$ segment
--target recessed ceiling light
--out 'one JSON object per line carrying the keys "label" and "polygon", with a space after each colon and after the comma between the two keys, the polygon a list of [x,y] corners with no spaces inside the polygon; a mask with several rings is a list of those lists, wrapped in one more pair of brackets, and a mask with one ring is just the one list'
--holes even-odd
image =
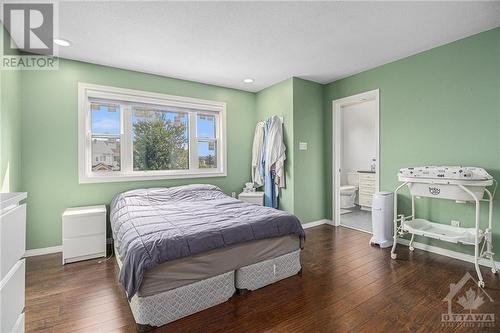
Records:
{"label": "recessed ceiling light", "polygon": [[249,84],[254,82],[255,80],[252,78],[246,78],[242,80],[244,81],[242,82]]}
{"label": "recessed ceiling light", "polygon": [[60,46],[62,46],[66,47],[71,45],[71,43],[67,40],[59,38],[56,38],[52,41],[56,44]]}

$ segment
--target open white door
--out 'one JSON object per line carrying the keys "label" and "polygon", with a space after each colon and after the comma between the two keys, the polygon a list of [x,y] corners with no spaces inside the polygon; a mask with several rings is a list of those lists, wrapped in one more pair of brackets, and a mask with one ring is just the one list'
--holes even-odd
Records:
{"label": "open white door", "polygon": [[332,207],[333,211],[332,213],[334,225],[336,226],[340,225],[340,197],[341,175],[341,162],[342,132],[341,128],[342,124],[341,118],[342,108],[350,106],[355,104],[373,101],[375,106],[374,112],[376,113],[375,125],[376,141],[375,143],[376,167],[375,171],[376,177],[375,191],[379,191],[380,173],[380,149],[379,114],[380,107],[379,104],[379,89],[374,90],[358,94],[333,101],[332,106],[332,120],[333,122],[332,127],[333,131],[332,140],[333,172],[332,177],[333,185],[332,183],[333,194]]}

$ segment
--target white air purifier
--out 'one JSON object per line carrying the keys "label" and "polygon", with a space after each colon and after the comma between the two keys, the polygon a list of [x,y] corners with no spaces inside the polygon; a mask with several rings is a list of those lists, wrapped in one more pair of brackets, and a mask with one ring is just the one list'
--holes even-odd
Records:
{"label": "white air purifier", "polygon": [[373,197],[372,208],[372,229],[373,235],[370,241],[370,245],[377,244],[382,248],[393,246],[393,230],[394,198],[394,194],[391,192],[376,192]]}

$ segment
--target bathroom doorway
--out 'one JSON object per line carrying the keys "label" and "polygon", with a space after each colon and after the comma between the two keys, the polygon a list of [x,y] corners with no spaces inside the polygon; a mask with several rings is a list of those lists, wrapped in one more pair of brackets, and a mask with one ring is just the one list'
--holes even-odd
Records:
{"label": "bathroom doorway", "polygon": [[375,192],[379,190],[379,89],[363,93],[333,101],[333,166],[333,207],[334,225],[339,225],[370,233],[372,232],[371,211],[372,199]]}

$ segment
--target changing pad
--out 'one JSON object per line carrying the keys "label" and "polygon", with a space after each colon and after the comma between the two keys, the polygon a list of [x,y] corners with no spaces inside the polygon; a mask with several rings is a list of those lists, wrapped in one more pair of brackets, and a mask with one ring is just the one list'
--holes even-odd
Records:
{"label": "changing pad", "polygon": [[413,167],[401,168],[399,172],[399,176],[411,178],[423,178],[446,179],[475,180],[490,180],[494,178],[486,172],[483,168],[474,167],[452,166],[422,166],[420,167]]}

